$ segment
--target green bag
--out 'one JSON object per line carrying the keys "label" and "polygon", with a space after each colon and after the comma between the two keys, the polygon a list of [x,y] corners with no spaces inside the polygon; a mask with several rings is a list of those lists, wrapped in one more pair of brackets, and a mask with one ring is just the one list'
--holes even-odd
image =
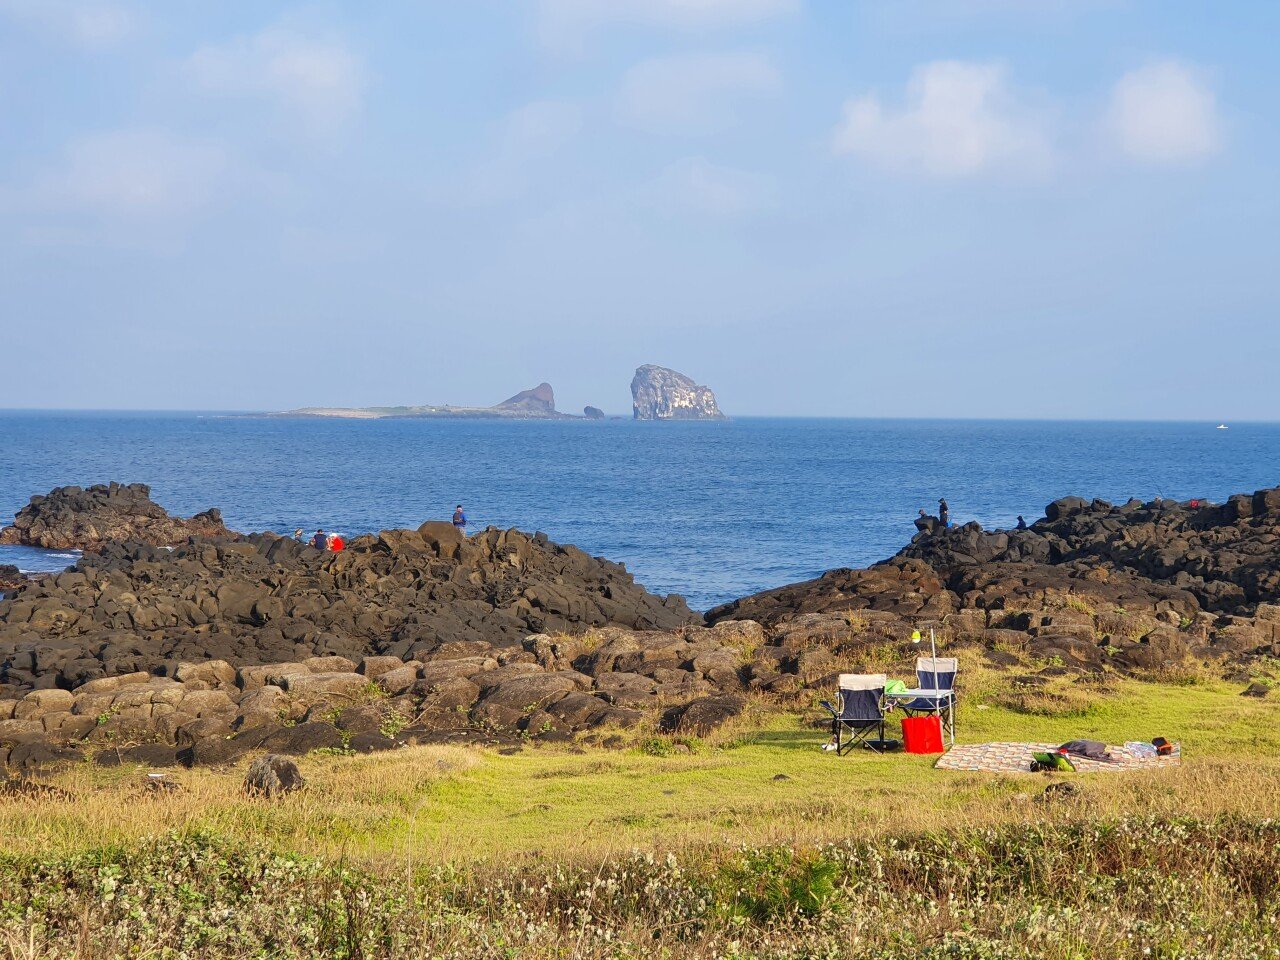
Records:
{"label": "green bag", "polygon": [[900,680],[888,680],[883,691],[887,694],[891,694],[900,693],[908,689],[905,683]]}
{"label": "green bag", "polygon": [[1067,771],[1074,772],[1076,768],[1065,754],[1054,752],[1050,753],[1036,752],[1033,756],[1031,767],[1032,772],[1049,771]]}

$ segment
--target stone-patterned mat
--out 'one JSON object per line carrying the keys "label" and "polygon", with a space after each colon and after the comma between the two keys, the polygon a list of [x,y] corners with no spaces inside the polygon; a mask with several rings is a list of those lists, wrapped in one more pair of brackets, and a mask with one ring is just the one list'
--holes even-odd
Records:
{"label": "stone-patterned mat", "polygon": [[[1029,773],[1034,753],[1054,751],[1061,744],[1029,743],[987,743],[955,746],[937,761],[935,768],[977,772],[1006,773]],[[1114,762],[1102,762],[1075,756],[1069,757],[1078,772],[1102,772],[1146,769],[1180,765],[1180,745],[1175,744],[1173,752],[1170,756],[1139,757],[1130,753],[1123,747],[1108,746]]]}

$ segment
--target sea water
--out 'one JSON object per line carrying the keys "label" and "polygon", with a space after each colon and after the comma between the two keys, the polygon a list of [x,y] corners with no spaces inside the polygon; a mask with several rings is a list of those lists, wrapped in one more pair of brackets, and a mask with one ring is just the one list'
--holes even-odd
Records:
{"label": "sea water", "polygon": [[[741,418],[725,422],[374,420],[256,418],[218,414],[0,412],[0,522],[7,523],[31,496],[65,484],[147,482],[157,503],[182,516],[219,506],[229,527],[242,531],[338,530],[346,536],[449,517],[463,503],[473,531],[492,525],[544,531],[553,539],[626,564],[640,582],[659,593],[679,592],[698,610],[762,589],[812,577],[832,567],[865,565],[895,553],[914,533],[913,518],[945,495],[955,524],[975,519],[987,527],[1012,527],[1020,513],[1031,523],[1057,497],[1213,499],[1280,483],[1280,424],[1152,423]],[[0,547],[0,561],[28,570],[63,569],[74,554]]]}

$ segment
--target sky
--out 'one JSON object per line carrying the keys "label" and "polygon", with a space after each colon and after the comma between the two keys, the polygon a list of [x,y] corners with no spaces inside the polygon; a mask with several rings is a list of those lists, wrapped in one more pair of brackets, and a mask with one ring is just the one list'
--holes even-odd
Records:
{"label": "sky", "polygon": [[379,3],[170,0],[0,0],[0,408],[271,410],[309,405],[488,404],[547,380],[562,410],[629,414],[631,374],[643,362],[671,366],[712,387],[729,415],[1280,420],[1272,366],[1280,351],[1276,277],[1280,239],[1280,4],[1163,0],[394,0]]}

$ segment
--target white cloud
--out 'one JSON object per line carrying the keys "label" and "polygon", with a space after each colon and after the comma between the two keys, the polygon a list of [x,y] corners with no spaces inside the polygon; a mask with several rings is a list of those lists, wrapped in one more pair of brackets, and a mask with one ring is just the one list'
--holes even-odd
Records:
{"label": "white cloud", "polygon": [[524,157],[551,154],[577,135],[582,125],[582,110],[577,104],[564,101],[543,100],[530,103],[514,111],[505,118],[502,125],[503,152]]}
{"label": "white cloud", "polygon": [[547,47],[568,50],[578,49],[596,32],[612,26],[629,27],[640,26],[689,32],[704,32],[756,23],[793,12],[799,8],[799,0],[541,0],[538,17],[538,36]]}
{"label": "white cloud", "polygon": [[227,44],[204,47],[186,61],[186,70],[200,88],[211,94],[263,98],[299,115],[306,125],[317,132],[332,132],[353,117],[362,107],[365,84],[363,62],[338,38],[316,38],[283,27],[272,27],[252,36],[238,38]]}
{"label": "white cloud", "polygon": [[1148,65],[1125,74],[1113,89],[1106,120],[1107,129],[1119,150],[1134,160],[1155,163],[1181,163],[1198,160],[1217,152],[1221,139],[1214,94],[1192,68],[1174,61],[1165,61]]}
{"label": "white cloud", "polygon": [[844,116],[835,132],[833,146],[837,153],[856,155],[891,169],[943,177],[972,175],[999,168],[1026,171],[1043,170],[1051,161],[1051,151],[1042,120],[1019,102],[1001,65],[955,61],[936,61],[916,68],[909,80],[901,107],[885,106],[875,93],[856,97],[845,103]]}
{"label": "white cloud", "polygon": [[30,204],[47,213],[76,214],[141,221],[154,221],[187,216],[209,203],[227,162],[222,149],[205,143],[176,138],[162,131],[150,129],[127,129],[88,136],[70,144],[61,160],[40,176],[24,194]]}
{"label": "white cloud", "polygon": [[699,155],[681,159],[667,166],[655,183],[657,197],[660,203],[680,209],[721,216],[737,216],[753,212],[763,207],[768,201],[768,183],[764,177],[741,170],[714,164]]}
{"label": "white cloud", "polygon": [[497,127],[492,153],[470,174],[466,197],[485,204],[511,199],[523,192],[537,163],[556,154],[575,139],[581,129],[583,121],[581,106],[573,102],[553,100],[542,100],[529,103],[505,116]]}
{"label": "white cloud", "polygon": [[772,93],[781,86],[781,75],[766,57],[752,53],[728,53],[679,56],[647,60],[631,68],[624,77],[618,101],[619,113],[624,122],[651,133],[681,135],[696,135],[714,133],[734,125],[739,119],[743,100]]}
{"label": "white cloud", "polygon": [[128,7],[105,0],[0,0],[0,15],[42,30],[76,46],[93,49],[109,47],[126,39],[136,31],[137,18]]}

